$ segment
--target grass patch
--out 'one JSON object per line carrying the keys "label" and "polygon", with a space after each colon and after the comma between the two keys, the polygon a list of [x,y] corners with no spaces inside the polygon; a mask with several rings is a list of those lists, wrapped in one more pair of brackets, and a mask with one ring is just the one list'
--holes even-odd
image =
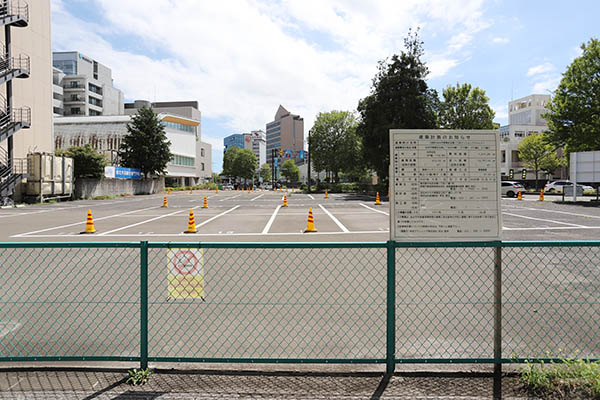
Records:
{"label": "grass patch", "polygon": [[593,362],[579,359],[564,359],[560,362],[540,363],[539,364],[527,361],[525,366],[521,367],[521,381],[531,393],[546,398],[572,398],[570,397],[600,399],[600,361]]}
{"label": "grass patch", "polygon": [[90,198],[90,200],[109,200],[114,199],[117,197],[113,195],[98,195],[100,196],[95,196]]}

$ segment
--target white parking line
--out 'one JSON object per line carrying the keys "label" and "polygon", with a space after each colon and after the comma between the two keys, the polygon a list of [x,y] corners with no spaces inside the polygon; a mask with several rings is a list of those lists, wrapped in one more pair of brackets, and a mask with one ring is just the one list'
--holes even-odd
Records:
{"label": "white parking line", "polygon": [[[13,237],[22,237],[31,235],[52,230],[58,229],[65,228],[78,225],[85,225],[85,220],[77,222],[73,223],[39,230],[10,236]],[[158,208],[161,206],[154,206],[151,207],[140,209],[118,214],[97,218],[94,221],[98,221],[106,219],[113,218],[137,212],[142,211]]]}
{"label": "white parking line", "polygon": [[270,228],[273,223],[278,212],[282,205],[278,205],[273,213],[270,218],[268,222],[264,228],[262,232],[262,234],[267,234]]}
{"label": "white parking line", "polygon": [[[139,222],[115,229],[99,234],[98,236],[104,236],[111,233],[120,231],[129,228],[141,225],[150,222],[167,217],[176,215],[183,212],[187,210],[179,210],[174,212],[160,216],[152,218]],[[193,209],[199,208],[201,206],[197,206],[192,208]]]}
{"label": "white parking line", "polygon": [[240,207],[240,205],[236,205],[236,206],[222,213],[218,214],[199,224],[195,224],[197,228],[206,224],[236,209]]}
{"label": "white parking line", "polygon": [[251,201],[253,201],[259,198],[264,196],[264,194],[262,194],[250,200]]}
{"label": "white parking line", "polygon": [[308,194],[308,197],[313,200],[314,200],[314,197],[312,195]]}
{"label": "white parking line", "polygon": [[226,198],[220,200],[218,201],[223,201],[232,199],[242,196],[242,194],[238,194],[238,195]]}
{"label": "white parking line", "polygon": [[586,226],[575,224],[568,223],[557,221],[545,219],[531,217],[515,214],[504,212],[503,213],[503,214],[516,217],[533,220],[552,223],[565,225],[575,227],[582,228],[586,228]]}
{"label": "white parking line", "polygon": [[[192,237],[202,236],[213,237],[223,236],[227,237],[236,236],[261,236],[265,235],[270,236],[275,236],[306,235],[301,231],[296,232],[277,232],[264,234],[260,233],[201,233],[199,232]],[[146,233],[133,233],[129,234],[113,234],[105,236],[107,237],[187,237],[191,237],[187,234],[182,233],[174,234]],[[336,235],[359,234],[389,234],[389,229],[372,231],[330,232],[311,232],[309,236],[320,235]],[[59,238],[68,236],[79,237],[81,235],[32,235],[33,238]]]}
{"label": "white parking line", "polygon": [[389,213],[379,210],[373,208],[366,205],[362,203],[358,203],[362,206],[370,210],[390,216],[389,215]]}
{"label": "white parking line", "polygon": [[320,204],[319,205],[319,206],[342,230],[343,232],[348,233],[350,232],[338,219]]}
{"label": "white parking line", "polygon": [[585,217],[592,218],[600,219],[600,216],[589,215],[585,214],[575,213],[563,211],[555,210],[542,209],[527,207],[508,207],[506,208],[521,210],[542,211],[551,213],[555,213],[568,215]]}

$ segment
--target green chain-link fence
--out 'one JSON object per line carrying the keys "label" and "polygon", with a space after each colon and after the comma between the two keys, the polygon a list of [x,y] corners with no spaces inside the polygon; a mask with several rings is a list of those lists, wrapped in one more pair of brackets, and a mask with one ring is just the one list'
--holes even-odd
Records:
{"label": "green chain-link fence", "polygon": [[[0,243],[0,361],[83,360],[139,361],[144,367],[150,361],[333,363],[386,363],[392,371],[395,363],[483,362],[492,363],[563,357],[600,358],[600,242],[362,243],[95,243]],[[501,294],[502,304],[494,301]]]}

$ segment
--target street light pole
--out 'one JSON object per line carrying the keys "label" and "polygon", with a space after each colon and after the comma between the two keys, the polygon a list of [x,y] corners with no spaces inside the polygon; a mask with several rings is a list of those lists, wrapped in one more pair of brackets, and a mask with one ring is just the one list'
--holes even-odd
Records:
{"label": "street light pole", "polygon": [[311,141],[310,136],[310,132],[309,130],[308,137],[308,156],[307,154],[308,160],[307,164],[308,170],[307,174],[308,180],[308,192],[310,195],[311,191],[311,168],[310,157],[311,151],[310,147]]}

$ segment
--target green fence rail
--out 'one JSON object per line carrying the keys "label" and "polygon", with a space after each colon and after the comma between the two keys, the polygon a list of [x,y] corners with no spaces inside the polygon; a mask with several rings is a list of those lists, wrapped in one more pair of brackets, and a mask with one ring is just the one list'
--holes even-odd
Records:
{"label": "green fence rail", "polygon": [[150,242],[0,243],[0,361],[133,361],[145,367],[151,362],[350,363],[380,363],[391,373],[397,363],[501,363],[550,360],[572,357],[599,360],[600,348],[600,241],[542,242],[467,242],[401,243],[393,241],[361,243],[160,243]]}

